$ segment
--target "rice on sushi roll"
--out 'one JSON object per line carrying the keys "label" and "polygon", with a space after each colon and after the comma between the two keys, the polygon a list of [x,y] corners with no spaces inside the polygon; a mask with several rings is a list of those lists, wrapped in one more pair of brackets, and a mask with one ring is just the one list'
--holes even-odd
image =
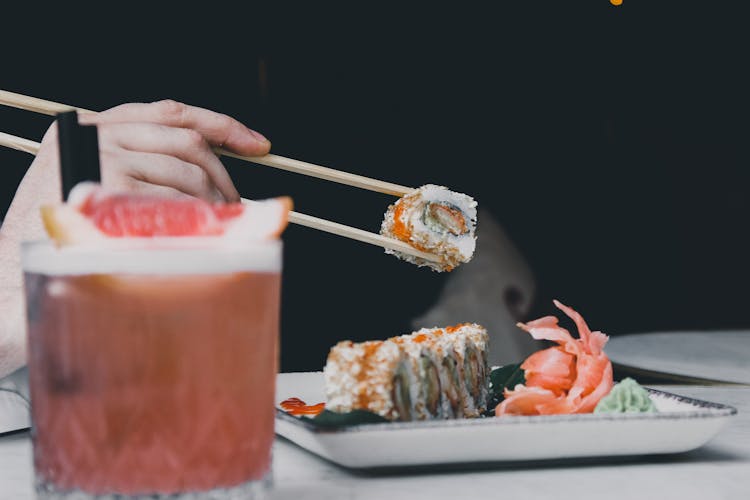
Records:
{"label": "rice on sushi roll", "polygon": [[386,248],[386,253],[393,254],[402,259],[420,266],[427,266],[438,272],[449,271],[462,263],[470,261],[474,253],[476,243],[475,232],[477,212],[477,202],[468,195],[451,191],[443,186],[428,184],[402,197],[388,208],[381,226],[381,234],[407,243],[417,249],[437,255],[441,258],[441,262],[433,262],[392,250]]}
{"label": "rice on sushi roll", "polygon": [[324,370],[326,397],[326,409],[337,412],[347,412],[357,409],[366,410],[377,414],[389,420],[399,420],[408,421],[413,419],[410,393],[413,382],[408,358],[396,343],[385,341],[371,341],[360,343],[341,341],[330,350]]}

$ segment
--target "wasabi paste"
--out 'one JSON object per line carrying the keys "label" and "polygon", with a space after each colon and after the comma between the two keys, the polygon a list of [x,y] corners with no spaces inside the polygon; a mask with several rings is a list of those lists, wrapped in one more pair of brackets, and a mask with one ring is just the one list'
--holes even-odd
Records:
{"label": "wasabi paste", "polygon": [[594,413],[625,413],[656,412],[657,410],[654,404],[649,397],[648,391],[641,386],[632,378],[625,378],[614,386],[608,395],[601,399],[595,408]]}

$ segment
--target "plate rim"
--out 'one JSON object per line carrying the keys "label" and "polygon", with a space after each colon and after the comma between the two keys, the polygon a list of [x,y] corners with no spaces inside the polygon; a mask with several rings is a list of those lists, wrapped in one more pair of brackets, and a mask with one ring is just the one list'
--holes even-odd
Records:
{"label": "plate rim", "polygon": [[[703,400],[656,389],[644,387],[652,394],[685,403],[697,408],[693,410],[649,413],[596,413],[553,415],[521,416],[508,415],[501,418],[471,418],[398,422],[386,422],[354,424],[337,427],[317,426],[310,418],[293,416],[276,406],[276,419],[297,425],[315,434],[335,434],[357,432],[366,432],[412,430],[452,427],[473,427],[531,424],[532,425],[567,423],[584,421],[589,422],[659,420],[677,420],[733,417],[738,414],[738,410],[730,405]],[[317,374],[322,372],[296,372],[298,373]]]}

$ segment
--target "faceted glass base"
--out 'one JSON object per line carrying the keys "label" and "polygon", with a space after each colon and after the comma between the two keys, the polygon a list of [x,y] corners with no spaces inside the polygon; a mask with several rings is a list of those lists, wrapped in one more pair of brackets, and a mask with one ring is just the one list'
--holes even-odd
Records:
{"label": "faceted glass base", "polygon": [[251,481],[235,487],[213,489],[208,491],[165,494],[158,493],[148,494],[126,495],[116,493],[102,494],[92,494],[79,491],[60,491],[50,484],[37,481],[35,487],[38,500],[263,500],[267,498],[272,482],[270,472],[263,480]]}

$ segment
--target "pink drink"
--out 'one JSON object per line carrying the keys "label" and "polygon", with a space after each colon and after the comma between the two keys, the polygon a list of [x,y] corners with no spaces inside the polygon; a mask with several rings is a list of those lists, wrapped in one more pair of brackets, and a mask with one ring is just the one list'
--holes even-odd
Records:
{"label": "pink drink", "polygon": [[238,250],[57,250],[45,244],[32,244],[23,249],[29,323],[29,360],[37,491],[41,498],[65,498],[70,494],[84,492],[91,498],[114,493],[133,496],[207,492],[217,498],[247,498],[260,491],[271,470],[270,453],[274,432],[274,383],[277,370],[280,287],[280,244],[276,242]]}

